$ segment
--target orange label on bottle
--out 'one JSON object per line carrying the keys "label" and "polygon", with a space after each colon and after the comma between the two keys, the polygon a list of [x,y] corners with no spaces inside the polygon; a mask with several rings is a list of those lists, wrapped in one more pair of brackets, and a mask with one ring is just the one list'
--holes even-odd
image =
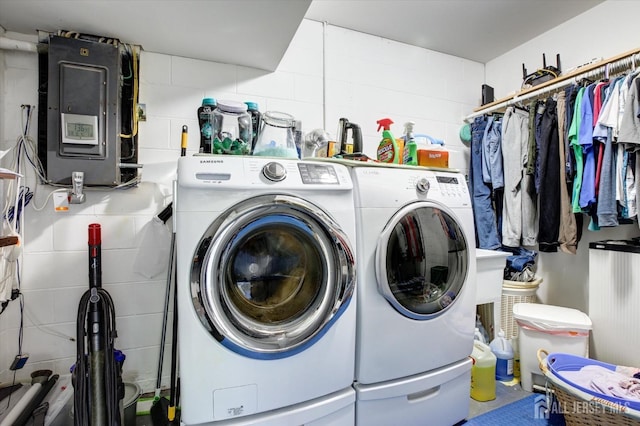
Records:
{"label": "orange label on bottle", "polygon": [[396,141],[397,147],[398,145],[398,150],[399,164],[403,164],[404,162],[404,139],[400,138],[397,138]]}
{"label": "orange label on bottle", "polygon": [[377,150],[377,158],[380,162],[389,163],[393,163],[395,155],[395,150],[392,141],[388,139],[384,139],[379,146]]}

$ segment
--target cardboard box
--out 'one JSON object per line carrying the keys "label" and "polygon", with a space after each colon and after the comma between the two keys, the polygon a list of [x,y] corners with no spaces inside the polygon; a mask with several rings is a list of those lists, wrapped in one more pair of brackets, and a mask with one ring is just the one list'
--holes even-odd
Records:
{"label": "cardboard box", "polygon": [[435,167],[448,168],[449,152],[443,149],[418,149],[418,166]]}

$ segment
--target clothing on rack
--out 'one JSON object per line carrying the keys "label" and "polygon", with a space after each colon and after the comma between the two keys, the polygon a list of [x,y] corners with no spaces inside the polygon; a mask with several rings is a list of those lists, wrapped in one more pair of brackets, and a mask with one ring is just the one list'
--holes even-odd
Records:
{"label": "clothing on rack", "polygon": [[483,249],[494,250],[500,247],[500,240],[497,227],[496,215],[492,201],[492,190],[491,185],[484,182],[483,177],[483,139],[485,135],[485,131],[490,123],[489,117],[481,116],[475,118],[471,126],[471,151],[470,155],[471,165],[469,175],[469,190],[471,195],[476,234],[476,246]]}
{"label": "clothing on rack", "polygon": [[572,205],[574,213],[581,213],[582,211],[579,204],[579,197],[581,190],[583,174],[583,151],[578,139],[578,135],[581,124],[582,115],[581,108],[583,96],[584,96],[585,88],[581,86],[577,93],[574,106],[573,105],[574,110],[568,134],[569,144],[573,153],[573,157],[575,162],[574,167],[575,173],[573,177]]}
{"label": "clothing on rack", "polygon": [[596,212],[599,226],[604,227],[618,226],[618,210],[616,200],[616,182],[615,175],[616,171],[615,162],[615,152],[613,148],[612,129],[602,124],[601,118],[611,108],[607,109],[613,98],[613,92],[617,90],[616,80],[605,86],[601,110],[596,122],[594,129],[594,140],[604,144],[599,151],[602,153],[599,171],[596,175],[596,195],[598,199],[597,208]]}
{"label": "clothing on rack", "polygon": [[556,101],[549,97],[544,103],[544,109],[539,109],[543,111],[538,131],[540,147],[539,154],[539,173],[540,181],[544,183],[539,188],[539,221],[538,244],[540,252],[556,252],[559,244],[558,240],[560,224],[560,188],[561,182],[559,164],[560,166],[558,127]]}
{"label": "clothing on rack", "polygon": [[567,136],[567,132],[564,118],[567,117],[566,98],[566,91],[561,91],[557,96],[556,110],[557,114],[558,146],[558,154],[559,162],[558,166],[559,180],[560,214],[558,233],[558,245],[561,251],[570,254],[576,254],[578,241],[575,215],[572,211],[566,176],[566,169],[568,149],[566,144]]}
{"label": "clothing on rack", "polygon": [[493,190],[499,189],[504,187],[503,161],[502,160],[501,139],[502,123],[500,119],[490,115],[488,119],[483,136],[482,143],[482,174],[483,182],[490,185]]}
{"label": "clothing on rack", "polygon": [[[596,231],[603,227],[612,227],[638,219],[638,206],[640,202],[640,163],[635,156],[640,149],[640,70],[629,70],[636,62],[630,59],[640,54],[640,48],[614,63],[617,75],[611,76],[609,66],[605,70],[603,78],[599,80],[597,67],[573,80],[550,84],[547,90],[529,90],[502,104],[507,106],[501,122],[488,115],[474,116],[478,148],[472,149],[470,175],[480,178],[484,186],[472,184],[475,224],[492,226],[477,230],[479,239],[493,234],[493,222],[497,223],[497,238],[485,239],[483,244],[491,243],[493,249],[498,241],[505,247],[537,246],[541,252],[561,252],[575,254],[582,234],[582,224],[585,217],[589,220],[588,230]],[[496,170],[499,147],[502,154],[502,175]],[[498,201],[501,177],[504,185],[501,207]],[[523,99],[531,99],[526,108],[521,107]],[[487,108],[494,110],[499,102]]]}
{"label": "clothing on rack", "polygon": [[[564,120],[559,116],[559,122],[564,121],[563,125],[564,129],[564,141],[565,161],[564,165],[565,171],[565,179],[567,183],[572,183],[575,175],[575,168],[574,170],[575,159],[572,147],[570,145],[569,133],[570,127],[570,123],[572,123],[574,110],[573,106],[575,102],[578,91],[576,85],[570,85],[564,89],[565,109],[566,114]],[[568,123],[565,126],[564,123]]]}
{"label": "clothing on rack", "polygon": [[537,202],[534,184],[534,177],[526,173],[526,169],[529,159],[529,140],[528,135],[529,113],[510,106],[505,113],[502,126],[502,147],[505,183],[504,196],[504,205],[502,229],[502,239],[503,245],[515,247],[522,245],[531,246],[536,245],[537,229]]}
{"label": "clothing on rack", "polygon": [[595,203],[595,157],[593,145],[593,97],[595,86],[595,82],[585,88],[580,107],[581,117],[577,142],[582,149],[583,157],[583,173],[580,191],[578,197],[578,203],[582,211],[589,212],[592,204]]}

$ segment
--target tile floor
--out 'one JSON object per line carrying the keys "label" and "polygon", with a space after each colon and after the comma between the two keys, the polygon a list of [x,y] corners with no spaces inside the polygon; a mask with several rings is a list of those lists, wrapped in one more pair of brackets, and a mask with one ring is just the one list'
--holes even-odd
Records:
{"label": "tile floor", "polygon": [[510,386],[498,381],[496,383],[496,399],[491,401],[481,402],[471,399],[470,404],[470,410],[468,418],[472,418],[492,410],[503,406],[531,395],[531,393],[523,390],[519,383]]}

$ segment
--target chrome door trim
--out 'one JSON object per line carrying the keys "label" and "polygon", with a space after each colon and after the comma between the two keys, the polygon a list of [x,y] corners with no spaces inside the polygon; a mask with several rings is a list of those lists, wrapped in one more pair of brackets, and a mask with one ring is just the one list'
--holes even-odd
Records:
{"label": "chrome door trim", "polygon": [[421,314],[408,309],[396,299],[392,291],[387,278],[387,273],[386,260],[388,245],[391,236],[400,220],[412,212],[422,208],[429,208],[441,210],[447,214],[456,224],[460,231],[460,235],[464,242],[464,246],[467,248],[463,275],[460,286],[460,293],[468,282],[470,256],[468,239],[464,232],[464,227],[454,212],[446,206],[438,202],[429,200],[413,202],[404,206],[395,213],[387,223],[378,239],[375,256],[375,270],[378,289],[385,299],[400,313],[409,318],[417,320],[426,320],[434,318],[441,315],[451,308],[458,301],[456,296],[451,303],[446,306],[439,311],[431,314]]}
{"label": "chrome door trim", "polygon": [[[233,206],[211,224],[197,245],[191,269],[191,286],[192,302],[200,320],[213,336],[224,345],[236,352],[252,358],[269,359],[286,357],[305,349],[321,337],[349,305],[355,286],[354,255],[346,235],[332,218],[315,204],[293,196],[277,194],[268,194],[248,199]],[[239,311],[230,301],[224,274],[231,255],[232,244],[240,232],[258,221],[267,221],[272,217],[276,223],[282,215],[291,218],[291,227],[307,228],[305,232],[314,243],[324,261],[323,283],[313,302],[307,309],[313,315],[301,315],[293,320],[277,324],[267,324],[256,321]]]}

